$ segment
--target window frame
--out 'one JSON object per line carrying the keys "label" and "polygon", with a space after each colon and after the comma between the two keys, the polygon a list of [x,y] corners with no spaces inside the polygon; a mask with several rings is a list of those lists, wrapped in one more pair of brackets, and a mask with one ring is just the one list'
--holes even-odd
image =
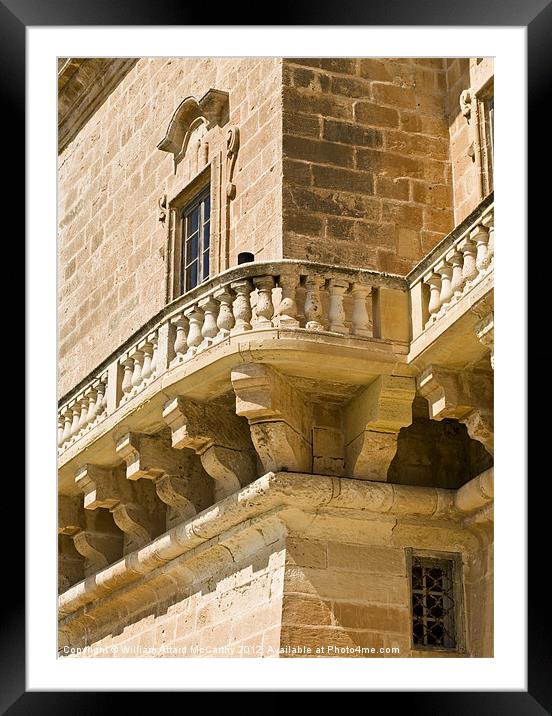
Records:
{"label": "window frame", "polygon": [[182,214],[195,200],[204,194],[209,194],[210,202],[210,218],[209,264],[210,276],[214,276],[215,236],[213,221],[215,215],[214,196],[211,165],[210,162],[186,187],[168,201],[168,217],[167,266],[166,270],[167,278],[166,302],[169,303],[183,296],[184,278],[182,274],[184,263],[183,257],[184,237]]}
{"label": "window frame", "polygon": [[[451,552],[432,551],[412,548],[406,548],[406,556],[409,602],[410,645],[411,651],[416,651],[449,654],[465,654],[467,649],[466,642],[466,618],[464,606],[465,602],[464,595],[463,561],[461,553]],[[448,561],[452,563],[452,573],[454,608],[454,629],[456,643],[454,647],[448,647],[418,644],[414,642],[414,619],[412,603],[413,588],[412,579],[412,571],[414,558],[419,558],[438,561]]]}
{"label": "window frame", "polygon": [[[485,86],[478,91],[476,95],[478,124],[477,129],[479,137],[479,141],[481,160],[482,188],[483,199],[493,191],[494,185],[494,82],[493,77]],[[492,109],[488,110],[491,103]]]}
{"label": "window frame", "polygon": [[[180,268],[179,295],[183,295],[200,285],[211,276],[211,261],[210,257],[211,241],[211,202],[210,187],[206,187],[191,200],[179,212],[181,242],[180,253]],[[188,264],[188,245],[195,232],[188,236],[187,231],[187,217],[199,208],[199,214],[197,232],[197,256]],[[196,260],[198,265],[197,280],[195,284],[191,286],[186,285],[187,270]],[[209,239],[207,248],[205,249],[205,224],[209,224]],[[204,257],[207,252],[208,259],[208,274],[204,276]],[[205,218],[204,208],[207,201],[209,202],[209,216]]]}

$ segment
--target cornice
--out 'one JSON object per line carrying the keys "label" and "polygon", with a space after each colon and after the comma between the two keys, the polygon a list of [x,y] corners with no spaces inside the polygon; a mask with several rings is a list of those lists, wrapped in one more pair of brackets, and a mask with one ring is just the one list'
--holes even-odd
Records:
{"label": "cornice", "polygon": [[285,512],[290,510],[316,514],[327,512],[365,519],[366,515],[399,517],[417,521],[454,521],[460,529],[466,528],[477,515],[480,523],[493,519],[488,509],[493,503],[494,470],[491,468],[456,490],[428,487],[414,487],[377,482],[298,473],[270,472],[199,514],[167,531],[147,545],[127,555],[122,559],[70,588],[58,598],[60,618],[65,618],[99,599],[109,596],[170,563],[202,546],[222,544],[226,533],[269,515],[277,515],[285,521]]}
{"label": "cornice", "polygon": [[58,63],[58,150],[60,154],[75,137],[79,131],[92,115],[102,104],[136,62],[136,58],[59,58]]}

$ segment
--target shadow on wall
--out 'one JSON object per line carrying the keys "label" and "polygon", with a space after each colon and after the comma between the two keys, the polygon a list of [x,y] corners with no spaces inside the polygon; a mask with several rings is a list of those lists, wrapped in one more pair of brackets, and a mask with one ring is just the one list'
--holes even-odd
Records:
{"label": "shadow on wall", "polygon": [[427,403],[423,398],[417,397],[413,409],[413,421],[411,425],[400,430],[396,454],[388,470],[388,482],[396,484],[437,487],[455,489],[461,486],[493,465],[493,459],[480,442],[470,438],[465,425],[454,419],[446,419],[439,421],[430,420]]}

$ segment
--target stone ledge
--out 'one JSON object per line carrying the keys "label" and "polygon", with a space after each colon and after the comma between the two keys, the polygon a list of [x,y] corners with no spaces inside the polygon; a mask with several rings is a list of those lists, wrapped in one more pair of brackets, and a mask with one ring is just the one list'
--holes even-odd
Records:
{"label": "stone ledge", "polygon": [[58,152],[61,153],[74,138],[83,125],[105,100],[136,62],[135,58],[68,58],[59,66],[58,75]]}
{"label": "stone ledge", "polygon": [[463,528],[465,520],[480,510],[490,520],[488,508],[492,503],[493,468],[491,468],[455,491],[438,488],[414,487],[299,473],[269,473],[189,520],[178,525],[156,539],[146,546],[127,555],[123,559],[78,583],[59,596],[58,603],[60,618],[65,618],[95,601],[106,597],[142,579],[156,570],[213,540],[218,544],[224,535],[241,525],[281,513],[285,509],[312,514],[337,511],[348,517],[353,513],[358,517],[380,515],[408,518],[415,521],[439,520],[451,520]]}

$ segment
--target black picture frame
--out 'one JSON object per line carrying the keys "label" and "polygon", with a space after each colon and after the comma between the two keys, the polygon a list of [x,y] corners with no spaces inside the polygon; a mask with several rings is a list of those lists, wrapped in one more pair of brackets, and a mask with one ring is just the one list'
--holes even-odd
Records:
{"label": "black picture frame", "polygon": [[[528,155],[535,160],[529,164],[530,189],[528,196],[528,232],[535,233],[539,214],[551,201],[544,194],[549,184],[539,170],[546,157],[548,143],[546,102],[552,55],[552,6],[548,0],[504,0],[500,3],[483,0],[393,0],[372,0],[368,3],[356,0],[341,3],[317,2],[315,12],[312,5],[283,2],[278,7],[278,25],[523,26],[527,29],[528,75]],[[22,229],[22,200],[25,184],[23,154],[25,143],[25,72],[26,26],[143,25],[200,25],[203,18],[203,7],[158,0],[150,3],[138,0],[131,3],[108,0],[0,0],[0,46],[2,95],[4,100],[4,168],[9,167],[9,181],[4,184],[4,208],[16,220],[13,237]],[[541,545],[546,544],[544,530],[548,522],[548,501],[542,498],[542,484],[528,491],[529,500],[528,659],[528,691],[442,692],[393,692],[384,694],[386,708],[403,706],[410,711],[453,716],[457,714],[522,714],[529,716],[551,712],[552,695],[546,590],[539,584],[547,565],[538,552]],[[2,614],[0,661],[0,711],[11,715],[61,713],[96,714],[120,701],[118,693],[106,692],[97,694],[70,692],[27,692],[25,681],[25,604],[24,575],[25,553],[21,553],[22,539],[11,539],[6,553],[9,576],[4,585],[10,601]],[[515,375],[516,391],[526,379],[526,396],[542,393],[542,384],[536,385],[543,368],[545,341],[528,360],[528,376]],[[531,282],[532,298],[528,319],[529,329],[539,320],[538,307],[547,304],[544,292],[547,281],[542,277]],[[18,470],[8,475],[10,511],[16,506],[23,512],[25,503],[24,483]],[[528,455],[544,453],[546,420],[534,421],[528,437]],[[218,21],[236,21],[236,9],[233,4],[219,10]],[[512,579],[526,579],[512,564]],[[151,693],[141,693],[140,698],[144,705],[151,701]],[[32,396],[27,395],[27,411],[32,408]],[[514,97],[511,102],[525,101],[523,97]],[[526,340],[525,336],[518,333],[515,340]],[[546,473],[542,473],[542,483],[547,481]],[[374,708],[372,693],[369,708]]]}

